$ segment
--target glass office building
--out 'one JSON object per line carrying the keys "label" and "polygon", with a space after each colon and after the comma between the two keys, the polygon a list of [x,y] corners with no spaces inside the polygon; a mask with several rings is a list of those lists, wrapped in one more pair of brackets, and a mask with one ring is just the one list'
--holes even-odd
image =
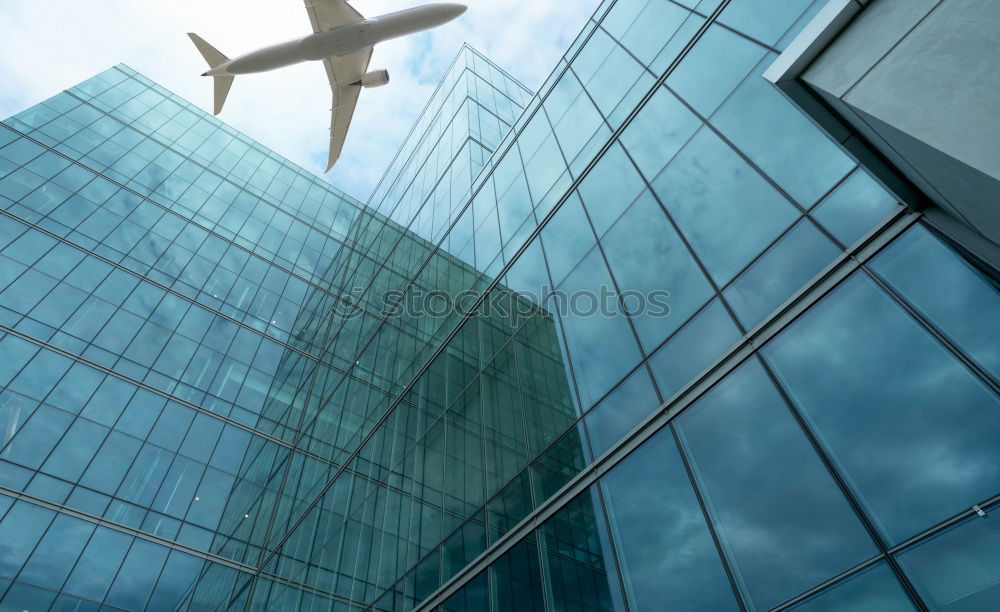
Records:
{"label": "glass office building", "polygon": [[12,609],[450,610],[990,609],[1000,605],[1000,531],[992,519],[1000,494],[1000,295],[996,270],[924,223],[923,198],[878,157],[852,158],[761,76],[826,1],[701,0],[607,0],[597,11],[535,96],[472,48],[464,47],[368,203],[358,202],[121,65],[3,122],[0,149],[0,605]]}

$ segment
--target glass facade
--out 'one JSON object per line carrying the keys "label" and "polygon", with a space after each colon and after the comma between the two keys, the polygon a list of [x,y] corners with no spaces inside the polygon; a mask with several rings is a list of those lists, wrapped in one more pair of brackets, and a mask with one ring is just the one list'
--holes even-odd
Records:
{"label": "glass facade", "polygon": [[601,5],[536,95],[481,55],[464,46],[368,203],[358,202],[121,65],[3,122],[0,137],[0,598],[10,609],[127,609],[338,610],[989,609],[1000,606],[998,535],[990,520],[1000,497],[1000,285],[991,271],[930,231],[872,172],[844,153],[760,75],[825,2],[818,0],[607,0]]}

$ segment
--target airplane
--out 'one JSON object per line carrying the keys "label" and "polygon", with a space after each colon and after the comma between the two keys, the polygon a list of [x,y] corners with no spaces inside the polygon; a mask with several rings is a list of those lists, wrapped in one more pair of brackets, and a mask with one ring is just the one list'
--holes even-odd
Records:
{"label": "airplane", "polygon": [[390,83],[387,69],[368,70],[374,45],[383,41],[434,28],[451,21],[466,11],[467,6],[456,3],[435,3],[366,19],[345,0],[304,0],[305,5],[314,33],[298,39],[267,47],[230,59],[193,32],[187,34],[211,68],[200,76],[214,77],[214,115],[220,115],[235,77],[239,75],[268,71],[308,61],[323,61],[333,93],[333,101],[327,173],[339,158],[356,106],[361,89],[379,87]]}

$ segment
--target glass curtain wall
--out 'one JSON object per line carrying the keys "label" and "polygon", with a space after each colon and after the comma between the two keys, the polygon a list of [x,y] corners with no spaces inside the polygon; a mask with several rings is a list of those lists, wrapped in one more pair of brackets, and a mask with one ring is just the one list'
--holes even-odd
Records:
{"label": "glass curtain wall", "polygon": [[[7,121],[0,135],[3,395],[0,419],[0,588],[15,605],[269,609],[617,610],[702,609],[989,609],[1000,603],[1000,537],[992,525],[1000,461],[1000,292],[995,275],[934,234],[884,186],[895,178],[860,167],[759,76],[826,2],[741,0],[611,0],[604,1],[535,97],[470,47],[464,48],[366,207],[218,123],[122,66]],[[606,296],[605,307],[588,308],[564,296]],[[427,307],[431,293],[451,301],[440,312]]]}

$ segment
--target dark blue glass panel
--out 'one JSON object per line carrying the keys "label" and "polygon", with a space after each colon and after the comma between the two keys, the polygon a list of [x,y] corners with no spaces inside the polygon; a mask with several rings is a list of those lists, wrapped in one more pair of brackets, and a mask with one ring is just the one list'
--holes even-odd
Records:
{"label": "dark blue glass panel", "polygon": [[840,249],[824,235],[808,219],[803,219],[734,281],[724,292],[724,296],[746,329],[751,329],[763,320],[815,276],[840,253]]}
{"label": "dark blue glass panel", "polygon": [[959,255],[921,226],[916,226],[899,239],[869,264],[897,291],[985,370],[1000,381],[1000,286],[973,267]]}
{"label": "dark blue glass panel", "polygon": [[764,349],[782,382],[889,541],[898,543],[997,493],[1000,472],[1000,400],[869,279],[861,274],[852,277]]}
{"label": "dark blue glass panel", "polygon": [[58,515],[22,570],[18,578],[32,583],[56,589],[60,588],[72,569],[80,553],[87,543],[95,528],[92,523],[62,515]]}
{"label": "dark blue glass panel", "polygon": [[650,358],[649,364],[659,385],[661,393],[668,398],[674,395],[722,356],[726,350],[734,346],[741,339],[742,334],[720,300],[715,299],[703,311],[699,313]]}
{"label": "dark blue glass panel", "polygon": [[840,612],[869,610],[873,612],[905,612],[917,609],[908,596],[888,565],[883,561],[868,569],[836,584],[791,609],[801,612]]}
{"label": "dark blue glass panel", "polygon": [[844,246],[851,246],[879,223],[901,208],[895,198],[878,184],[864,170],[858,169],[812,211],[813,217],[836,237]]}
{"label": "dark blue glass panel", "polygon": [[193,556],[175,550],[170,553],[160,578],[147,604],[149,609],[153,610],[164,609],[173,609],[180,604],[186,595],[196,582],[205,562]]}
{"label": "dark blue glass panel", "polygon": [[121,533],[102,527],[98,527],[64,586],[64,590],[70,593],[99,601],[103,600],[133,539]]}
{"label": "dark blue glass panel", "polygon": [[758,361],[754,359],[741,366],[679,417],[676,424],[720,537],[749,599],[760,608],[771,608],[877,554],[875,546]]}
{"label": "dark blue glass panel", "polygon": [[631,430],[658,406],[659,401],[646,368],[642,367],[624,381],[586,415],[585,419],[594,454],[600,456],[625,434]]}
{"label": "dark blue glass panel", "polygon": [[54,512],[28,503],[19,501],[14,504],[0,523],[0,571],[0,575],[11,576],[16,576],[55,516]]}
{"label": "dark blue glass panel", "polygon": [[670,431],[664,429],[602,478],[612,530],[618,545],[623,577],[633,607],[642,610],[739,610],[732,589]]}
{"label": "dark blue glass panel", "polygon": [[996,581],[1000,573],[1000,529],[994,512],[985,518],[976,516],[898,555],[898,560],[925,602],[932,610],[974,612],[1000,609],[1000,582]]}
{"label": "dark blue glass panel", "polygon": [[544,594],[537,544],[532,536],[517,544],[490,566],[494,608],[498,612],[541,612],[545,611]]}
{"label": "dark blue glass panel", "polygon": [[14,582],[10,588],[0,601],[0,610],[14,612],[49,610],[58,593],[57,592],[18,582]]}
{"label": "dark blue glass panel", "polygon": [[141,539],[136,539],[124,561],[117,577],[106,599],[107,603],[128,609],[143,609],[148,598],[159,576],[160,571],[169,552],[167,548]]}
{"label": "dark blue glass panel", "polygon": [[564,507],[535,531],[545,567],[545,588],[549,610],[577,610],[589,612],[624,610],[614,558],[609,545],[605,520],[594,490],[589,489]]}
{"label": "dark blue glass panel", "polygon": [[488,573],[484,571],[471,580],[456,593],[447,599],[439,609],[444,612],[479,612],[489,609],[489,596]]}

